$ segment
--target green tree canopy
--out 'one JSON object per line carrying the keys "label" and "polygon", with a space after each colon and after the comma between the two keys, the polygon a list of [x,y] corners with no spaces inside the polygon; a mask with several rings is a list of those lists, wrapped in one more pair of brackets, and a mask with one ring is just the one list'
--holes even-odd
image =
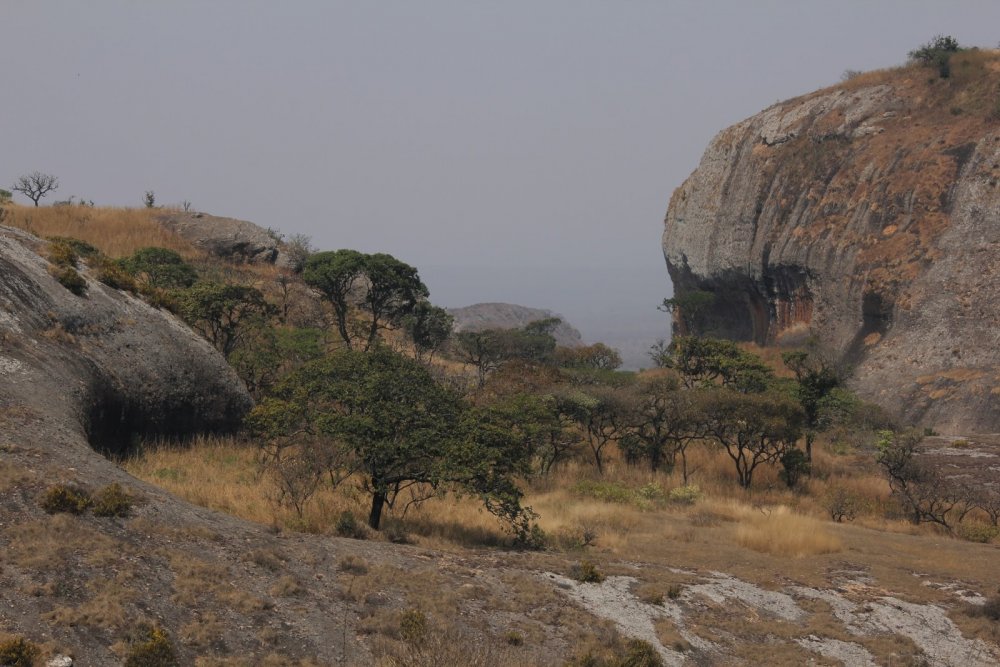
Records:
{"label": "green tree canopy", "polygon": [[734,463],[739,484],[745,489],[750,488],[754,471],[760,464],[777,462],[790,449],[794,447],[801,433],[803,416],[800,406],[793,399],[782,393],[774,391],[745,394],[725,388],[708,389],[703,407],[707,430],[725,450]]}
{"label": "green tree canopy", "polygon": [[166,248],[156,247],[146,247],[137,251],[130,257],[121,260],[121,264],[124,269],[140,281],[151,287],[163,289],[186,288],[194,284],[199,278],[194,268],[187,264],[177,252]]}
{"label": "green tree canopy", "polygon": [[364,490],[371,495],[370,526],[378,529],[385,506],[392,507],[401,492],[407,489],[439,489],[451,484],[482,498],[488,508],[520,531],[526,530],[531,512],[519,506],[520,497],[513,476],[525,470],[531,454],[525,439],[512,430],[510,421],[501,413],[469,408],[455,393],[438,384],[423,365],[380,346],[367,353],[346,349],[305,365],[278,385],[273,397],[262,401],[250,414],[247,424],[267,441],[291,438],[298,434],[320,435],[322,445],[338,454],[314,459],[328,461],[337,478],[359,476]]}
{"label": "green tree canopy", "polygon": [[403,328],[412,340],[418,359],[426,355],[431,358],[450,337],[453,329],[454,319],[446,309],[435,306],[427,301],[421,301],[416,304],[411,312],[403,318],[402,323]]}
{"label": "green tree canopy", "polygon": [[275,312],[274,307],[266,301],[260,291],[250,286],[203,282],[177,294],[177,305],[180,316],[206,338],[227,358],[246,338],[254,327],[258,327]]}
{"label": "green tree canopy", "polygon": [[[371,349],[379,337],[379,331],[391,326],[399,326],[406,315],[412,313],[417,304],[428,296],[429,292],[418,276],[417,269],[385,253],[367,254],[352,250],[343,249],[312,254],[306,261],[302,274],[306,283],[320,291],[333,308],[338,331],[347,348],[353,348],[355,339],[359,340],[364,350]],[[353,297],[357,299],[357,304],[367,317],[355,330],[349,317]]]}
{"label": "green tree canopy", "polygon": [[678,372],[686,388],[703,388],[718,384],[746,393],[763,391],[773,382],[773,372],[757,356],[738,347],[732,340],[679,336],[673,339],[668,346],[659,349],[654,359],[657,366],[674,369]]}

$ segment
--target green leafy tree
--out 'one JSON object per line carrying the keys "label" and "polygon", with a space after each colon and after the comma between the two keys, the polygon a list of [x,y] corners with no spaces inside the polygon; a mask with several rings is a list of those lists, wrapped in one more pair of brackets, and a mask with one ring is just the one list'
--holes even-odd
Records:
{"label": "green leafy tree", "polygon": [[672,369],[678,372],[685,387],[689,389],[710,387],[714,385],[722,385],[744,393],[764,391],[773,381],[773,372],[755,355],[741,349],[732,341],[721,339],[678,336],[673,339],[668,346],[662,348],[654,360],[657,366]]}
{"label": "green leafy tree", "polygon": [[937,35],[931,41],[908,53],[910,60],[924,65],[937,67],[940,78],[950,78],[950,59],[953,54],[962,50],[957,40],[950,36]]}
{"label": "green leafy tree", "polygon": [[177,296],[177,309],[182,318],[209,341],[227,358],[244,342],[254,329],[261,327],[275,312],[275,308],[267,302],[260,291],[250,286],[207,282],[196,284],[189,289],[181,291]]}
{"label": "green leafy tree", "polygon": [[521,329],[487,329],[479,331],[462,331],[457,334],[456,339],[460,358],[466,363],[473,365],[477,370],[480,389],[484,386],[488,375],[501,367],[504,363],[515,360],[537,363],[545,363],[550,359],[556,347],[555,340],[550,331],[553,322],[558,323],[557,318],[530,323]]}
{"label": "green leafy tree", "polygon": [[628,433],[630,407],[627,394],[621,388],[600,385],[583,389],[576,407],[575,417],[584,431],[587,444],[593,456],[599,474],[603,475],[605,452],[609,444],[616,442]]}
{"label": "green leafy tree", "polygon": [[276,385],[279,380],[307,362],[322,357],[324,352],[324,331],[312,328],[289,328],[264,325],[252,328],[229,356],[229,361],[241,378],[254,400],[260,400]]}
{"label": "green leafy tree", "polygon": [[418,303],[428,297],[429,291],[420,279],[416,268],[398,260],[389,254],[379,253],[366,256],[364,265],[367,284],[360,306],[365,310],[370,318],[367,329],[366,350],[370,349],[377,339],[379,330],[399,326],[405,316],[413,312]]}
{"label": "green leafy tree", "polygon": [[692,290],[664,299],[658,309],[673,316],[674,324],[673,328],[676,335],[698,335],[704,332],[706,317],[716,300],[715,293],[701,290]]}
{"label": "green leafy tree", "polygon": [[333,308],[338,332],[347,347],[352,348],[351,336],[348,328],[350,307],[349,299],[356,283],[364,274],[364,265],[365,255],[355,250],[343,249],[316,253],[307,258],[302,274],[303,279],[307,284],[321,292]]}
{"label": "green leafy tree", "polygon": [[446,309],[435,306],[426,301],[420,301],[414,307],[412,311],[401,320],[403,328],[412,340],[417,358],[422,360],[425,356],[430,360],[451,336],[454,324],[454,319]]}
{"label": "green leafy tree", "polygon": [[841,383],[840,377],[833,367],[817,355],[804,351],[792,351],[781,354],[784,363],[794,374],[797,382],[795,392],[804,413],[805,438],[806,446],[805,457],[807,462],[812,460],[812,448],[817,434],[826,425],[823,419],[823,407],[827,398]]}
{"label": "green leafy tree", "polygon": [[[339,333],[347,348],[353,349],[355,337],[361,342],[364,350],[371,349],[379,337],[379,331],[400,324],[429,293],[415,268],[387,254],[381,253],[369,255],[352,250],[339,250],[313,254],[306,260],[302,275],[306,283],[320,291],[333,308]],[[351,301],[356,289],[358,306],[366,314],[367,320],[352,328],[350,319]]]}
{"label": "green leafy tree", "polygon": [[439,385],[421,363],[378,346],[368,353],[344,350],[305,365],[277,386],[274,396],[263,401],[249,414],[248,425],[267,442],[287,441],[303,434],[319,438],[332,454],[327,457],[332,480],[359,476],[363,489],[371,496],[370,527],[378,529],[385,507],[393,507],[403,490],[414,491],[412,503],[426,497],[421,491],[435,492],[453,484],[480,497],[489,509],[519,530],[526,530],[531,512],[519,506],[520,493],[513,481],[514,475],[526,470],[531,458],[523,440],[512,433],[510,422],[497,413],[467,407],[455,393]]}
{"label": "green leafy tree", "polygon": [[631,411],[629,417],[629,431],[632,436],[635,457],[645,459],[653,472],[662,469],[673,470],[679,455],[681,459],[683,479],[685,486],[690,478],[686,454],[690,444],[707,437],[707,420],[703,408],[705,392],[701,390],[685,390],[681,388],[679,378],[674,375],[656,375],[641,379],[631,392]]}
{"label": "green leafy tree", "polygon": [[163,289],[188,288],[198,280],[197,272],[176,252],[167,248],[155,247],[148,247],[139,250],[130,257],[121,261],[122,267],[142,283],[151,287]]}
{"label": "green leafy tree", "polygon": [[592,345],[576,347],[557,347],[554,354],[555,363],[561,367],[606,370],[617,370],[622,364],[622,360],[618,351],[602,343],[598,342]]}
{"label": "green leafy tree", "polygon": [[722,446],[734,463],[739,484],[744,489],[750,489],[754,472],[760,465],[777,462],[789,449],[793,448],[801,433],[803,418],[800,406],[791,398],[781,393],[773,391],[745,394],[725,388],[717,388],[707,393],[704,408],[707,432]]}

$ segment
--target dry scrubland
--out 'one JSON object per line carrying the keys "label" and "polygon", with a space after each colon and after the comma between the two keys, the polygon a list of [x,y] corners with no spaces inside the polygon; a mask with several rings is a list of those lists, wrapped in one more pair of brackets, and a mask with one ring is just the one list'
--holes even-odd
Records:
{"label": "dry scrubland", "polygon": [[[323,621],[321,642],[344,644],[339,660],[352,662],[349,646],[358,641],[379,665],[579,665],[732,664],[833,664],[992,664],[1000,638],[996,530],[987,512],[975,509],[950,527],[909,521],[876,463],[875,431],[833,427],[817,435],[810,474],[789,488],[774,462],[757,469],[750,489],[740,489],[730,457],[707,437],[688,447],[686,481],[679,469],[653,471],[644,460],[629,466],[617,444],[607,446],[601,473],[585,444],[549,471],[516,476],[540,528],[530,549],[522,549],[475,495],[443,484],[434,498],[408,506],[406,501],[429,490],[418,484],[400,496],[376,532],[365,525],[372,498],[354,478],[336,486],[325,480],[299,511],[282,500],[259,445],[250,435],[137,442],[118,463],[127,473],[184,501],[267,527],[271,541],[233,544],[220,524],[174,527],[156,517],[156,490],[135,480],[124,487],[134,511],[101,515],[120,491],[91,488],[89,499],[72,495],[80,490],[0,460],[0,500],[18,510],[44,502],[53,515],[8,526],[0,580],[48,609],[43,617],[56,628],[83,628],[106,637],[116,656],[139,655],[137,665],[173,642],[204,665],[319,664],[310,657],[288,660],[295,623],[277,622],[279,612],[304,624]],[[156,211],[70,205],[37,208],[7,205],[5,223],[44,237],[77,237],[117,260],[152,246],[174,250],[206,279],[255,286],[276,306],[284,329],[330,325],[329,311],[299,279],[272,266],[234,265],[209,256],[155,223]],[[984,68],[996,68],[996,53],[964,53],[950,74],[963,91],[959,100],[928,99],[927,106],[957,125],[990,112],[996,96],[975,83]],[[157,625],[123,632],[157,576],[183,615],[166,620],[169,636]],[[476,389],[477,372],[459,360],[439,354],[432,364],[434,376],[487,403],[495,386]],[[793,374],[783,366],[779,350],[746,347],[787,382]],[[971,446],[965,439],[943,439],[933,455],[939,463]],[[847,89],[885,82],[895,71],[857,75],[843,84]],[[227,634],[233,623],[253,624],[255,639],[239,646]],[[547,383],[547,371],[504,380],[532,391]],[[0,664],[26,648],[2,636],[8,625],[0,623]],[[147,541],[155,541],[159,570],[142,570]],[[411,350],[398,330],[384,335],[396,349]],[[249,572],[266,574],[267,586],[245,587]],[[42,574],[30,580],[11,580],[10,567]],[[911,69],[906,86],[923,86],[924,69]],[[33,419],[5,408],[0,423]],[[75,582],[60,572],[70,560],[79,574]],[[326,350],[337,348],[335,334],[321,340]],[[204,551],[181,547],[193,541]]]}
{"label": "dry scrubland", "polygon": [[[885,631],[861,639],[846,630],[827,602],[796,598],[809,620],[791,622],[759,601],[791,584],[822,591],[838,585],[874,601],[888,591],[911,602],[940,604],[967,640],[999,640],[996,622],[969,612],[955,590],[988,594],[1000,585],[1000,577],[990,565],[996,546],[971,544],[929,525],[915,525],[899,517],[887,483],[875,467],[869,439],[843,431],[822,433],[815,446],[812,475],[791,491],[779,477],[776,465],[759,468],[749,492],[737,487],[731,461],[716,445],[694,444],[688,451],[688,485],[678,472],[651,472],[646,465],[626,465],[612,446],[600,475],[586,449],[544,474],[520,480],[546,539],[544,551],[510,551],[511,537],[473,496],[450,494],[404,509],[405,497],[387,515],[380,532],[363,525],[371,497],[355,484],[323,485],[300,514],[279,500],[255,442],[242,437],[200,437],[188,442],[146,441],[121,463],[129,473],[189,502],[270,527],[278,535],[346,536],[369,551],[340,558],[335,566],[345,605],[361,607],[357,630],[381,664],[559,664],[566,659],[607,661],[630,652],[639,661],[649,646],[660,646],[660,656],[691,655],[710,663],[717,648],[733,660],[755,662],[762,643],[769,644],[770,665],[796,665],[817,654],[802,647],[802,636],[858,643],[885,664],[922,664],[928,654],[912,630]],[[14,208],[7,221],[44,236],[72,236],[87,241],[113,257],[125,257],[148,245],[172,248],[213,279],[250,283],[275,293],[275,268],[219,263],[158,228],[147,211],[77,207]],[[249,551],[240,560],[274,574],[270,589],[252,594],[222,583],[230,569],[181,550],[165,550],[176,603],[197,605],[203,592],[243,613],[266,616],[272,601],[310,595],[312,583],[291,572],[288,552],[270,546]],[[59,513],[46,522],[21,526],[13,556],[21,566],[49,568],[67,548],[85,548],[88,567],[103,568],[129,549],[114,538],[97,537],[71,517]],[[114,587],[91,591],[84,605],[57,607],[49,616],[53,623],[113,628],[126,625],[126,608],[138,599],[133,574],[124,573]],[[170,639],[193,651],[222,652],[225,618],[217,611],[202,611],[198,621],[181,626]],[[472,603],[508,620],[495,624],[470,658],[468,627],[454,609]],[[386,549],[426,549],[432,568],[413,579],[398,565],[381,562]],[[647,644],[627,644],[637,631],[614,616],[615,603],[641,604],[624,615],[653,614]],[[559,658],[541,650],[554,626],[578,633]],[[473,382],[475,373],[456,360],[438,358],[435,372]],[[452,594],[450,558],[479,574]],[[783,377],[790,376],[775,350],[749,348]],[[602,583],[543,586],[536,577],[546,573]],[[168,528],[145,519],[132,519],[133,529],[167,537]],[[25,482],[21,472],[0,467],[0,480],[9,488]],[[137,646],[157,647],[155,635],[116,646],[120,656]],[[597,603],[586,601],[587,589],[572,586],[594,586],[612,593]],[[382,607],[380,600],[401,586],[405,603]],[[559,586],[580,597],[580,607],[567,607]],[[58,595],[56,579],[36,590],[38,596]],[[845,521],[832,521],[830,512],[848,500]],[[684,617],[661,616],[680,604]],[[284,664],[276,653],[258,664]],[[218,540],[210,529],[197,539]],[[397,347],[404,347],[398,334],[389,334]],[[733,604],[749,616],[732,615]],[[265,645],[280,638],[260,635]],[[487,571],[496,586],[484,585]]]}

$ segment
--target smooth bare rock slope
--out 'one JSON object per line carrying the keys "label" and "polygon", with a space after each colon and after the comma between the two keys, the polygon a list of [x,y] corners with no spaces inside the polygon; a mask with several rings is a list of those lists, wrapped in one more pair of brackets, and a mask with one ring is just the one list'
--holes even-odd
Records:
{"label": "smooth bare rock slope", "polygon": [[1000,432],[1000,103],[1000,51],[963,51],[952,56],[952,77],[942,80],[935,69],[915,65],[861,75],[836,86],[777,104],[717,134],[696,170],[671,196],[662,245],[677,296],[701,289],[715,294],[715,302],[697,325],[705,333],[767,345],[795,344],[814,334],[827,351],[854,368],[853,385],[863,396],[881,403],[899,418],[950,432]]}
{"label": "smooth bare rock slope", "polygon": [[276,264],[280,266],[288,266],[290,261],[287,251],[277,236],[252,222],[198,212],[166,211],[155,219],[166,229],[191,242],[194,246],[207,252],[212,256],[231,261]]}
{"label": "smooth bare rock slope", "polygon": [[583,342],[581,333],[559,315],[549,310],[533,308],[514,304],[500,303],[480,303],[460,308],[452,308],[447,310],[455,319],[455,330],[460,331],[477,331],[491,328],[502,329],[520,328],[534,321],[555,317],[563,320],[552,332],[557,344],[570,347],[581,346]]}

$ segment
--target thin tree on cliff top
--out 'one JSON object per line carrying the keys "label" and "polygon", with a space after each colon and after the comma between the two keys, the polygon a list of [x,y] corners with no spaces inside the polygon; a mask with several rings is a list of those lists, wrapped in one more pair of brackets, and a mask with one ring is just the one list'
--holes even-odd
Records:
{"label": "thin tree on cliff top", "polygon": [[16,192],[20,192],[33,201],[35,206],[39,206],[39,200],[58,188],[59,184],[57,176],[43,173],[38,171],[32,173],[20,176],[14,184],[11,189]]}

